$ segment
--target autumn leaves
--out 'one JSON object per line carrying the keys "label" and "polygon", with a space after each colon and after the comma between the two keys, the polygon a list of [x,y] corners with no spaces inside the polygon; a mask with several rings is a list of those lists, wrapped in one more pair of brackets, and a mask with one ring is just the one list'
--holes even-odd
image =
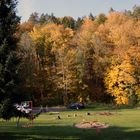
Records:
{"label": "autumn leaves", "polygon": [[[139,89],[140,75],[139,65],[140,63],[140,51],[139,44],[140,24],[139,20],[136,20],[131,17],[127,16],[123,13],[117,12],[112,12],[101,22],[97,22],[97,18],[92,20],[88,18],[84,18],[81,27],[75,30],[75,29],[66,28],[62,25],[59,25],[54,23],[50,23],[42,25],[38,24],[34,25],[33,30],[28,30],[31,26],[28,22],[27,30],[24,28],[27,32],[21,38],[20,49],[23,49],[27,43],[27,39],[28,37],[28,48],[29,52],[25,52],[30,61],[33,65],[32,69],[29,67],[33,74],[27,76],[28,85],[32,86],[32,87],[37,89],[41,95],[42,100],[51,98],[59,100],[63,98],[63,103],[67,104],[72,101],[76,101],[79,96],[86,99],[88,95],[92,101],[106,101],[111,99],[107,95],[113,96],[115,103],[120,104],[126,104],[130,103],[131,98],[135,97],[135,102],[139,101],[140,93]],[[24,61],[27,65],[28,66],[29,61]],[[37,83],[35,88],[33,83]]]}

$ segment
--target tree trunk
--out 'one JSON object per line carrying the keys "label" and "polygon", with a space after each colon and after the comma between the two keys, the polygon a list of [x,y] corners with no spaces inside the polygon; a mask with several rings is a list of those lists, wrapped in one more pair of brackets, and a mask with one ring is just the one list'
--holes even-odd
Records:
{"label": "tree trunk", "polygon": [[19,126],[20,118],[19,116],[16,123],[17,127]]}

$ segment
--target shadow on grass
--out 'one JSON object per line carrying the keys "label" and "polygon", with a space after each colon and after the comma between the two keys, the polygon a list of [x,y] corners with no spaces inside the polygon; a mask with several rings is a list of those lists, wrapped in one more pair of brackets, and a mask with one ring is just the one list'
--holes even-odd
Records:
{"label": "shadow on grass", "polygon": [[0,139],[3,140],[42,140],[40,139],[45,140],[49,139],[56,140],[54,139],[65,140],[105,140],[139,140],[140,138],[140,130],[138,130],[132,131],[133,128],[126,128],[116,127],[112,127],[105,129],[103,129],[100,133],[96,133],[95,129],[78,129],[74,127],[66,126],[34,126],[36,127],[26,128],[14,128],[16,127],[9,129],[8,127],[8,131],[4,132],[0,132]]}

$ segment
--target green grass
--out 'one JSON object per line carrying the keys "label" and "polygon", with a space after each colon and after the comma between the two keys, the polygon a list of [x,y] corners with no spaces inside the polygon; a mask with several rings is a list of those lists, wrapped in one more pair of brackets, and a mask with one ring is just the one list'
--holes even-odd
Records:
{"label": "green grass", "polygon": [[[60,120],[56,119],[58,114],[55,114],[45,113],[39,116],[34,122],[33,126],[28,128],[18,127],[16,127],[16,120],[14,119],[8,122],[0,121],[0,140],[41,140],[46,139],[44,140],[50,139],[55,140],[53,139],[76,140],[140,140],[140,109],[124,109],[112,110],[114,109],[108,110],[114,114],[109,116],[101,115],[100,116],[99,112],[107,111],[107,109],[103,110],[100,108],[91,108],[89,109],[79,110],[73,111],[69,110],[64,112],[60,112],[59,114],[61,118]],[[79,129],[74,127],[73,124],[81,122],[83,119],[91,121],[99,121],[103,123],[106,123],[110,125],[110,127],[105,129],[102,129],[100,133],[97,134],[95,129]],[[19,122],[22,124],[26,124],[29,120],[23,119]],[[91,115],[86,115],[87,111],[91,113]],[[78,115],[75,118],[74,114]],[[67,116],[70,115],[70,117]]]}

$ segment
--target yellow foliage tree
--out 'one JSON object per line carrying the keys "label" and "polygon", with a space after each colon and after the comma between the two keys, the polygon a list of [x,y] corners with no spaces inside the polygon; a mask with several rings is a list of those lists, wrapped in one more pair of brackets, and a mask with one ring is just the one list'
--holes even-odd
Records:
{"label": "yellow foliage tree", "polygon": [[108,93],[110,93],[115,99],[116,104],[120,105],[121,104],[128,104],[130,102],[130,98],[133,96],[135,96],[137,98],[139,94],[138,91],[139,87],[140,89],[139,83],[139,79],[137,79],[138,74],[137,76],[136,70],[137,70],[135,66],[132,62],[130,57],[129,56],[125,56],[125,58],[123,62],[122,60],[116,63],[114,60],[113,63],[111,67],[107,70],[105,77],[105,83]]}
{"label": "yellow foliage tree", "polygon": [[[44,70],[42,72],[42,78],[45,79],[49,79],[49,78],[54,81],[57,88],[63,90],[63,98],[64,104],[67,104],[68,96],[67,96],[69,88],[70,88],[70,84],[72,84],[72,80],[73,80],[72,76],[72,72],[70,73],[69,71],[70,67],[69,65],[73,66],[72,65],[73,59],[76,52],[74,52],[71,44],[71,41],[74,34],[73,30],[69,28],[65,28],[61,25],[52,24],[48,24],[44,26],[36,26],[30,34],[31,37],[34,43],[34,45],[36,49],[37,56],[40,63],[40,70]],[[44,75],[47,74],[46,76]]]}

